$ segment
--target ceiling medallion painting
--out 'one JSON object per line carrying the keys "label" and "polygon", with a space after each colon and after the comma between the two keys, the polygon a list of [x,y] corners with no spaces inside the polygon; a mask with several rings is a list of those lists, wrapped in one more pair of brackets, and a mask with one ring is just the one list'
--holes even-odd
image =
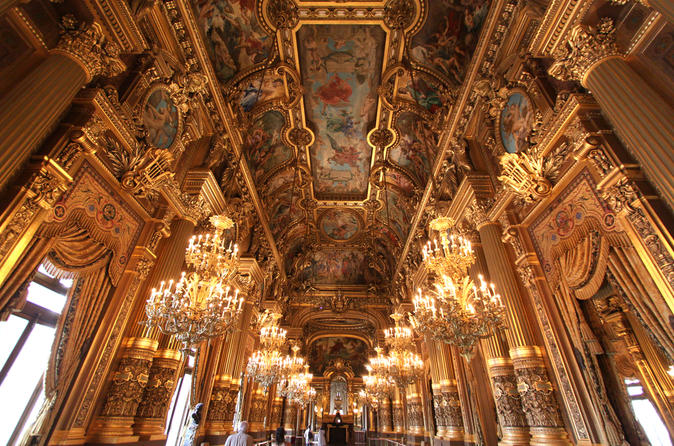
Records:
{"label": "ceiling medallion painting", "polygon": [[180,112],[171,98],[167,86],[159,84],[156,88],[150,89],[149,93],[144,103],[142,119],[144,125],[147,130],[146,141],[151,147],[162,149],[169,149],[175,141],[180,129]]}
{"label": "ceiling medallion painting", "polygon": [[320,216],[319,225],[324,234],[330,239],[341,242],[347,241],[353,238],[361,229],[361,223],[359,215],[355,211],[335,209],[329,209]]}
{"label": "ceiling medallion painting", "polygon": [[362,200],[366,197],[372,150],[366,140],[367,132],[374,126],[377,110],[377,94],[387,33],[378,25],[303,25],[297,33],[298,50],[303,84],[305,89],[305,112],[307,124],[314,129],[316,140],[310,149],[312,169],[314,177],[314,195],[321,200],[347,196]]}

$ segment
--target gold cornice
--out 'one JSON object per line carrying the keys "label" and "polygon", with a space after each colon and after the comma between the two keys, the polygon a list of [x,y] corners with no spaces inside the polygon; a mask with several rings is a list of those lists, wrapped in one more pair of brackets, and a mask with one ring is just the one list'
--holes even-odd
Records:
{"label": "gold cornice", "polygon": [[235,152],[235,156],[240,159],[239,168],[258,216],[259,221],[275,260],[281,277],[285,279],[285,269],[283,265],[283,259],[279,252],[268,222],[264,208],[245,160],[241,156],[243,142],[240,138],[240,133],[231,126],[236,122],[225,102],[220,91],[220,84],[214,72],[190,5],[186,5],[184,0],[175,0],[183,20],[186,31],[193,44],[193,48],[202,71],[207,77],[211,95],[218,115],[229,137]]}
{"label": "gold cornice", "polygon": [[226,205],[225,198],[221,189],[211,170],[207,168],[196,167],[189,170],[184,181],[182,189],[185,193],[193,195],[201,195],[205,201],[209,204],[214,214],[220,214],[226,211]]}
{"label": "gold cornice", "polygon": [[116,41],[125,53],[138,53],[149,47],[136,24],[127,3],[123,1],[99,0],[96,1],[88,0],[86,2],[88,9],[94,13],[98,20],[106,25],[106,33]]}
{"label": "gold cornice", "polygon": [[545,57],[551,55],[559,45],[565,43],[565,39],[570,29],[582,20],[588,10],[596,2],[593,0],[552,0],[551,4],[547,7],[545,15],[529,47],[529,51],[536,57]]}

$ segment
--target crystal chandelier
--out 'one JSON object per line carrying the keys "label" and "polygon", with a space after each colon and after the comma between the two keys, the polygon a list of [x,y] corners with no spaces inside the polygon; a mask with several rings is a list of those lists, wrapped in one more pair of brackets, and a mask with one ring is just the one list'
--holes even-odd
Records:
{"label": "crystal chandelier", "polygon": [[280,393],[287,398],[291,402],[303,406],[315,400],[316,396],[316,390],[310,386],[313,376],[308,370],[309,366],[305,364],[303,372],[291,374],[285,386]]}
{"label": "crystal chandelier", "polygon": [[415,329],[433,339],[455,345],[465,357],[471,358],[474,346],[478,339],[490,336],[494,330],[504,328],[504,319],[505,311],[499,295],[495,292],[493,284],[487,284],[479,274],[479,286],[475,284],[468,274],[468,268],[474,264],[475,257],[469,241],[462,237],[448,234],[449,230],[453,225],[453,220],[444,217],[432,220],[430,228],[439,232],[441,239],[439,245],[436,239],[433,244],[429,241],[423,251],[424,261],[429,269],[437,276],[436,289],[432,294],[424,295],[420,288],[414,299],[414,314],[409,316]]}
{"label": "crystal chandelier", "polygon": [[287,331],[278,326],[281,314],[275,313],[265,312],[261,318],[263,326],[260,329],[260,349],[254,352],[249,359],[246,368],[246,374],[254,381],[259,383],[266,393],[267,389],[274,383],[284,381],[288,375],[287,370],[289,363],[289,357],[283,355],[279,348],[285,343]]}
{"label": "crystal chandelier", "polygon": [[230,284],[238,268],[238,247],[224,249],[223,231],[232,225],[230,218],[215,215],[211,220],[215,228],[215,232],[190,242],[185,259],[190,272],[183,272],[178,281],[161,282],[159,290],[153,289],[146,305],[147,327],[156,326],[163,333],[174,336],[186,348],[199,343],[209,338],[222,336],[232,330],[241,313],[244,300],[237,289]]}
{"label": "crystal chandelier", "polygon": [[383,400],[389,397],[392,393],[394,384],[389,375],[389,358],[383,354],[383,349],[380,347],[375,347],[376,357],[370,357],[366,367],[368,375],[363,376],[364,388],[358,396],[364,398],[363,404],[367,404],[376,409],[378,405],[379,401]]}
{"label": "crystal chandelier", "polygon": [[395,313],[391,315],[395,322],[395,326],[385,330],[385,341],[389,348],[389,352],[387,358],[387,373],[391,380],[401,389],[415,382],[422,376],[424,366],[423,362],[418,354],[414,352],[415,347],[413,339],[413,333],[411,328],[403,326],[401,322],[405,316],[399,313]]}

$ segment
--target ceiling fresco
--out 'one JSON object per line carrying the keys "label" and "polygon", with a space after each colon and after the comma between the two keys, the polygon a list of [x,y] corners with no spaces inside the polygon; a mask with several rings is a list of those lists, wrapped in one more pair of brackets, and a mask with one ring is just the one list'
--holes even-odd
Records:
{"label": "ceiling fresco", "polygon": [[272,48],[274,39],[261,27],[256,15],[256,0],[192,0],[196,11],[197,21],[201,28],[214,71],[219,81],[225,83],[231,79],[240,72],[267,59]]}
{"label": "ceiling fresco", "polygon": [[334,361],[341,360],[352,368],[356,376],[362,376],[365,371],[365,366],[369,349],[366,343],[360,339],[348,337],[324,337],[316,340],[309,346],[308,362],[310,366],[310,371],[316,376],[322,376],[327,366]]}
{"label": "ceiling fresco", "polygon": [[427,19],[423,27],[412,39],[410,52],[414,60],[425,67],[432,68],[446,77],[450,83],[456,86],[462,84],[465,76],[466,70],[476,46],[481,28],[488,11],[489,4],[488,0],[433,0],[429,2]]}
{"label": "ceiling fresco", "polygon": [[386,35],[381,26],[347,25],[303,25],[297,33],[298,50],[302,79],[305,91],[304,102],[307,125],[314,131],[315,141],[310,150],[315,196],[320,199],[339,198],[345,196],[353,196],[358,199],[364,199],[367,192],[369,172],[372,150],[365,137],[375,122],[378,100],[377,95]]}
{"label": "ceiling fresco", "polygon": [[[194,14],[231,120],[232,141],[240,146],[256,196],[258,214],[282,260],[282,270],[294,284],[309,283],[317,287],[361,286],[365,289],[374,284],[389,283],[409,234],[419,198],[430,180],[440,140],[470,62],[490,6],[487,0],[429,0],[329,1],[271,0],[193,0]],[[396,7],[405,12],[404,20],[393,21],[389,15]]]}

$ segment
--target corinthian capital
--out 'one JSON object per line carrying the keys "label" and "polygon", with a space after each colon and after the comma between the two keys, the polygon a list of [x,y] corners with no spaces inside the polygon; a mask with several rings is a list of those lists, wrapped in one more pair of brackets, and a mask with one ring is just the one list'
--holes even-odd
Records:
{"label": "corinthian capital", "polygon": [[566,45],[558,49],[553,55],[555,61],[548,70],[551,75],[563,81],[576,80],[582,83],[589,72],[597,63],[605,59],[615,57],[621,57],[622,53],[618,50],[615,40],[615,28],[612,19],[604,18],[595,28],[584,25],[577,25],[571,30],[570,37]]}
{"label": "corinthian capital", "polygon": [[96,76],[101,75],[109,77],[120,74],[126,67],[119,57],[120,49],[114,42],[107,41],[102,31],[102,27],[97,22],[87,26],[72,27],[72,20],[63,21],[68,25],[63,33],[57,46],[52,52],[62,54],[72,59],[82,67],[86,73],[88,82]]}

